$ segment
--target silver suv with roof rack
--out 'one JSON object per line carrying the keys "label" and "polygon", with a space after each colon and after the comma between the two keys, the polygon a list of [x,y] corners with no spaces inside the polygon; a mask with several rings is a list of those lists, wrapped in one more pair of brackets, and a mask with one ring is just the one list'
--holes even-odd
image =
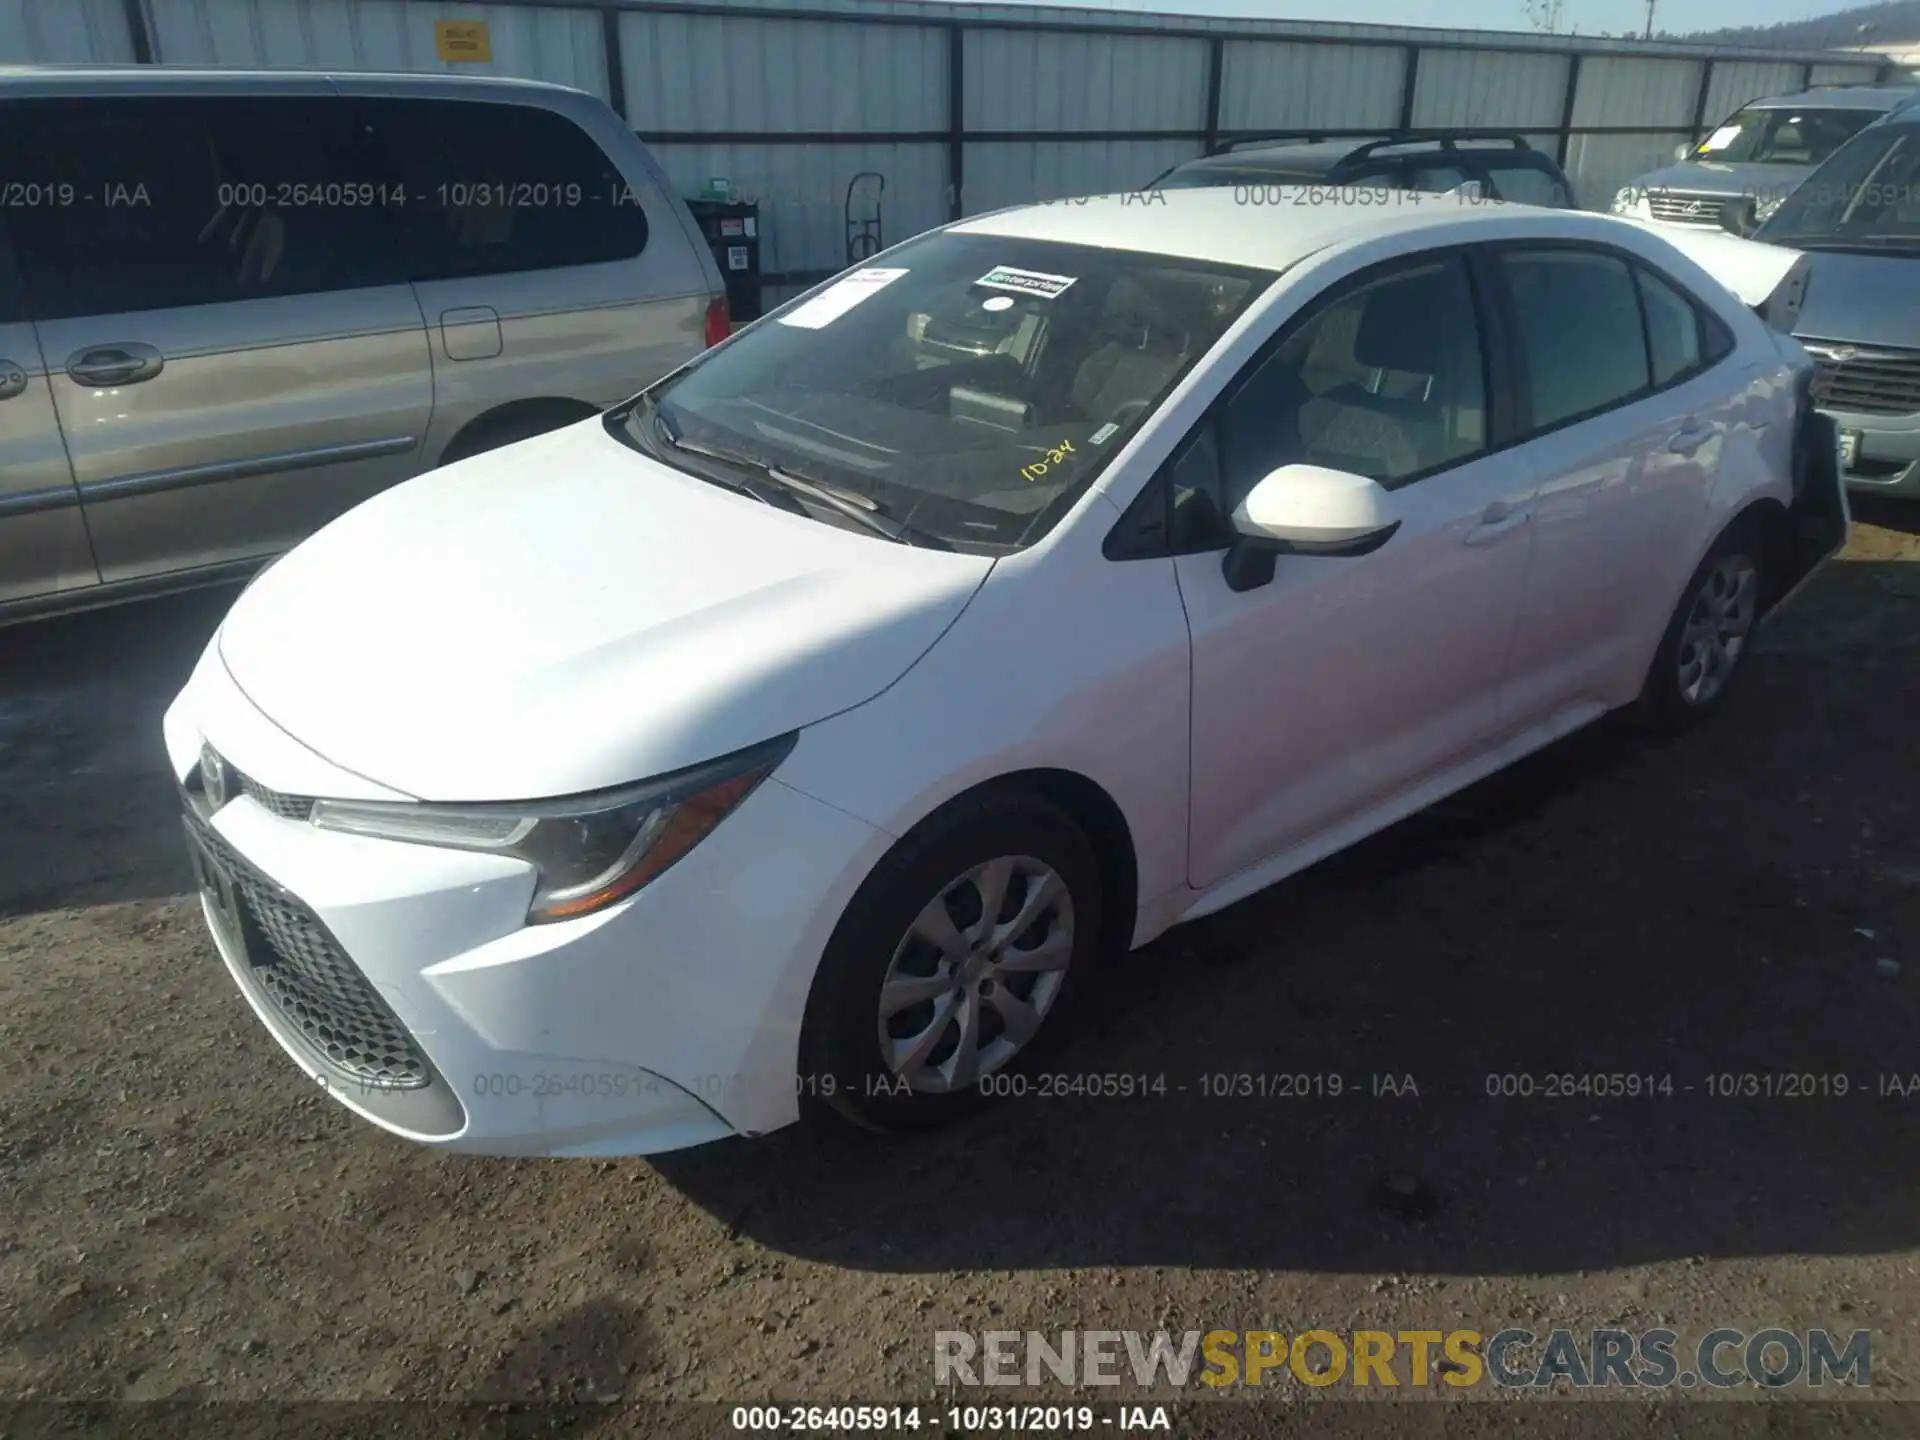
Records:
{"label": "silver suv with roof rack", "polygon": [[1754,100],[1741,107],[1700,141],[1677,146],[1673,165],[1639,176],[1617,192],[1610,207],[1615,215],[1713,229],[1744,214],[1744,228],[1765,220],[1825,160],[1869,124],[1913,104],[1920,91],[1910,86],[1838,85]]}
{"label": "silver suv with roof rack", "polygon": [[1338,136],[1320,132],[1238,136],[1208,155],[1176,165],[1157,178],[1148,188],[1269,187],[1291,185],[1384,188],[1438,193],[1467,192],[1495,199],[1550,208],[1577,209],[1573,187],[1552,157],[1531,146],[1522,135],[1505,132],[1427,131],[1371,136]]}

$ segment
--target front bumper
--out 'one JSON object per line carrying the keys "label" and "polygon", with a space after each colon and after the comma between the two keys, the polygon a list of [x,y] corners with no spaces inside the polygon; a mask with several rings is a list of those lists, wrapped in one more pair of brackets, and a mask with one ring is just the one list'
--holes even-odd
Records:
{"label": "front bumper", "polygon": [[404,1138],[445,1149],[497,1155],[643,1155],[777,1128],[797,1118],[798,1031],[814,970],[834,920],[885,837],[869,827],[770,778],[692,852],[632,898],[592,916],[555,924],[525,925],[534,874],[519,860],[325,832],[274,812],[271,798],[243,792],[213,810],[188,794],[203,747],[210,744],[258,786],[293,795],[366,795],[368,785],[300,746],[245,702],[211,647],[164,721],[166,745],[203,861],[202,908],[228,972],[266,1028],[311,1079],[353,1112]]}
{"label": "front bumper", "polygon": [[1830,409],[1826,410],[1844,435],[1850,432],[1857,436],[1855,458],[1842,472],[1847,486],[1856,493],[1886,495],[1909,499],[1920,499],[1920,415],[1898,416],[1859,413]]}

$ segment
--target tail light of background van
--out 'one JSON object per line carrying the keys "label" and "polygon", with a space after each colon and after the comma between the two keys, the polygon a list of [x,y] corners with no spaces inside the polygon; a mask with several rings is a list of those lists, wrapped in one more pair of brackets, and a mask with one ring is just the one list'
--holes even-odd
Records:
{"label": "tail light of background van", "polygon": [[706,311],[705,328],[705,344],[709,349],[727,338],[731,330],[730,314],[727,298],[723,295],[712,298]]}

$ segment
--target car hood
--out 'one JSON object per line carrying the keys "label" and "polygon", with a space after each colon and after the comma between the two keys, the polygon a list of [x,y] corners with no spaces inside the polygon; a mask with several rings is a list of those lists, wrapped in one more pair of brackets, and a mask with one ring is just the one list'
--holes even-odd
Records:
{"label": "car hood", "polygon": [[1682,162],[1640,176],[1632,183],[1637,188],[1654,191],[1670,190],[1703,195],[1754,195],[1757,199],[1783,198],[1809,176],[1815,167],[1756,163],[1734,164],[1715,162]]}
{"label": "car hood", "polygon": [[1920,348],[1920,255],[1864,255],[1806,250],[1811,267],[1806,293],[1794,331],[1801,338],[1907,349]]}
{"label": "car hood", "polygon": [[597,419],[436,470],[366,501],[291,551],[241,594],[216,641],[233,681],[267,717],[331,762],[400,792],[431,801],[560,797],[652,777],[782,734],[868,700],[900,677],[957,618],[993,566],[989,558],[906,546],[779,510],[660,464],[615,440]]}

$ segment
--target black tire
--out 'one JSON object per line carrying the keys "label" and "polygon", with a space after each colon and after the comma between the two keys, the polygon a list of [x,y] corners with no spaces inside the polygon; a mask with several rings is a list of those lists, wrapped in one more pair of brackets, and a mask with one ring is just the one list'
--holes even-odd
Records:
{"label": "black tire", "polygon": [[[1102,877],[1095,850],[1075,822],[1058,807],[1032,793],[1010,788],[967,797],[923,823],[892,850],[857,892],[828,945],[809,997],[801,1041],[800,1092],[810,1112],[825,1106],[865,1128],[892,1133],[947,1123],[1014,1089],[1016,1078],[1044,1062],[1066,1029],[1101,945]],[[997,857],[1024,857],[1053,872],[1061,882],[1072,911],[1065,942],[1054,927],[1065,912],[1052,908],[1018,938],[1029,952],[1050,937],[1065,945],[1069,957],[1044,1011],[1032,1038],[980,1082],[937,1093],[911,1087],[889,1067],[881,1049],[881,988],[915,921],[932,902],[947,896],[946,910],[963,926],[979,912],[980,885],[956,880]],[[1032,997],[1043,979],[986,968],[983,994],[992,994],[995,981],[1016,1000]],[[1015,920],[1030,881],[1017,871],[1008,883],[1002,920]],[[989,1047],[1000,1041],[991,999],[971,1001]],[[932,1031],[936,1000],[895,1016],[909,1036],[923,1016],[929,1022],[918,1033]],[[932,948],[917,942],[902,962],[931,972]],[[952,1029],[953,1048],[934,1044],[931,1058],[958,1051],[958,1030]]]}
{"label": "black tire", "polygon": [[[1769,593],[1768,552],[1763,528],[1751,517],[1742,517],[1726,530],[1690,578],[1664,634],[1649,671],[1638,706],[1641,718],[1656,728],[1674,732],[1690,728],[1722,708],[1744,670]],[[1742,637],[1712,689],[1690,695],[1687,682],[1697,650],[1687,644],[1687,628],[1703,605],[1714,603],[1708,590],[1719,585],[1723,593],[1728,564],[1747,567],[1752,572],[1743,584],[1751,590],[1750,617]]]}
{"label": "black tire", "polygon": [[595,413],[588,407],[555,404],[508,412],[476,421],[456,436],[443,453],[439,465],[444,466],[552,431],[586,418]]}

